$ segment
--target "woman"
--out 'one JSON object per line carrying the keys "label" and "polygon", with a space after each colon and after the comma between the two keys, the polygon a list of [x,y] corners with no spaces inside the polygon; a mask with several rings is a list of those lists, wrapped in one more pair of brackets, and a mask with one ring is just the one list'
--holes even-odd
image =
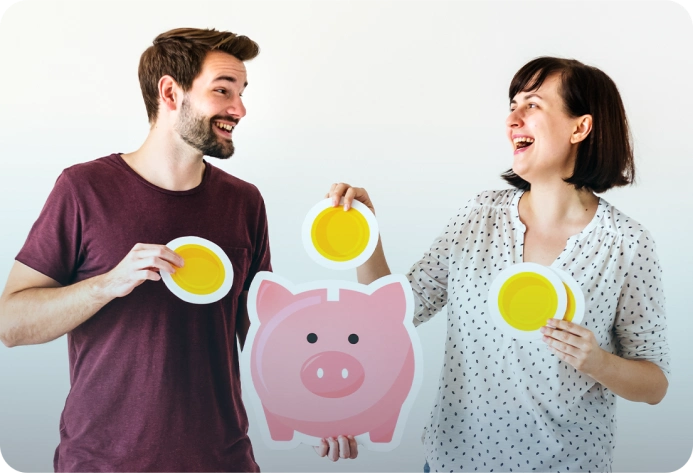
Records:
{"label": "woman", "polygon": [[[610,471],[613,455],[616,397],[655,404],[661,401],[668,387],[669,361],[661,273],[650,232],[593,193],[632,183],[634,175],[632,148],[624,109],[616,85],[602,71],[573,60],[544,57],[529,62],[517,72],[509,88],[510,113],[506,121],[507,137],[514,150],[512,168],[502,175],[515,188],[481,193],[456,214],[423,258],[407,274],[416,300],[415,324],[424,322],[448,305],[447,340],[439,390],[424,437],[427,471],[475,470],[484,471]],[[508,266],[523,262],[533,262],[567,271],[579,283],[585,297],[585,318],[580,325],[552,318],[542,330],[543,339],[529,342],[512,339],[497,329],[487,313],[488,285]],[[357,270],[359,283],[368,284],[390,273],[380,243],[373,256]],[[365,189],[335,183],[328,194],[336,206],[343,196],[346,210],[355,198],[375,210]],[[357,452],[352,438],[330,439],[316,450],[322,456],[354,458]]]}

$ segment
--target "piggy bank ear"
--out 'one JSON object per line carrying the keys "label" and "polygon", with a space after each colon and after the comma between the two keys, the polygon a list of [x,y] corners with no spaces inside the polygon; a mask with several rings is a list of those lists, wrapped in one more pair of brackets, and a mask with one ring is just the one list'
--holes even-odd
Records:
{"label": "piggy bank ear", "polygon": [[405,289],[400,282],[393,282],[382,287],[375,291],[369,298],[369,303],[378,313],[391,318],[399,322],[404,320],[406,313],[406,300]]}
{"label": "piggy bank ear", "polygon": [[265,323],[275,315],[291,303],[295,297],[287,288],[276,282],[264,279],[261,283],[257,293],[256,304],[257,315],[261,323]]}

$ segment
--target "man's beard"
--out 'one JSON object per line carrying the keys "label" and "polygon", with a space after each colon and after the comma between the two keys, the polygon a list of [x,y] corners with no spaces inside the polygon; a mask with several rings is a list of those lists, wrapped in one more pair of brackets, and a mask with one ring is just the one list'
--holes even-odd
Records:
{"label": "man's beard", "polygon": [[213,129],[213,119],[208,119],[201,115],[197,115],[192,108],[186,94],[182,102],[180,115],[175,127],[175,129],[186,143],[203,153],[203,155],[223,159],[228,159],[234,154],[234,146],[232,141],[223,139],[216,134]]}

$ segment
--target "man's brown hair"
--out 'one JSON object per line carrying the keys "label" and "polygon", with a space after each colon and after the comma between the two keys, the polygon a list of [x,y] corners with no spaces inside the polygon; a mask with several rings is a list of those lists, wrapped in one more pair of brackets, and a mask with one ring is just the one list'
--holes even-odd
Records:
{"label": "man's brown hair", "polygon": [[162,33],[155,38],[152,45],[145,50],[141,56],[138,71],[139,80],[150,124],[155,122],[157,118],[159,100],[158,83],[161,77],[169,74],[184,91],[188,91],[192,86],[193,81],[201,71],[204,60],[208,52],[218,50],[229,54],[241,61],[247,61],[256,57],[259,53],[259,45],[247,37],[226,31],[217,31],[213,29],[179,28]]}
{"label": "man's brown hair", "polygon": [[[565,112],[573,118],[588,114],[593,117],[593,127],[586,139],[579,143],[572,177],[564,179],[578,190],[584,188],[600,193],[613,187],[631,184],[635,176],[633,153],[630,133],[624,107],[616,85],[606,74],[596,67],[588,66],[576,60],[551,57],[539,57],[526,64],[514,75],[509,88],[509,97],[511,101],[520,92],[534,91],[540,87],[546,78],[555,73],[560,79],[560,94],[563,100]],[[526,190],[530,188],[530,184],[510,169],[500,176],[515,187]]]}

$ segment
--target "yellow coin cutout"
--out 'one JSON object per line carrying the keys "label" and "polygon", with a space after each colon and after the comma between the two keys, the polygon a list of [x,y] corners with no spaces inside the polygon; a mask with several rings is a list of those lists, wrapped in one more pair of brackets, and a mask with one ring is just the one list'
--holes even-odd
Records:
{"label": "yellow coin cutout", "polygon": [[576,306],[575,297],[572,291],[568,285],[564,281],[563,283],[564,284],[567,296],[567,302],[565,315],[563,319],[572,322],[575,314]]}
{"label": "yellow coin cutout", "polygon": [[225,278],[225,270],[224,265],[219,257],[210,249],[198,244],[185,244],[174,251],[184,259],[185,264],[182,268],[178,268],[171,276],[174,282],[182,289],[193,294],[202,295],[212,294],[220,288],[224,282]]}
{"label": "yellow coin cutout", "polygon": [[546,277],[534,272],[521,272],[510,277],[503,284],[498,295],[498,306],[501,316],[510,326],[523,331],[536,331],[546,324],[547,320],[553,317],[558,307],[558,298],[553,285]]}
{"label": "yellow coin cutout", "polygon": [[331,261],[342,262],[353,260],[363,253],[369,243],[370,235],[369,225],[365,217],[358,211],[352,208],[345,212],[341,207],[334,208],[330,207],[320,212],[313,222],[311,230],[311,242],[320,255]]}

